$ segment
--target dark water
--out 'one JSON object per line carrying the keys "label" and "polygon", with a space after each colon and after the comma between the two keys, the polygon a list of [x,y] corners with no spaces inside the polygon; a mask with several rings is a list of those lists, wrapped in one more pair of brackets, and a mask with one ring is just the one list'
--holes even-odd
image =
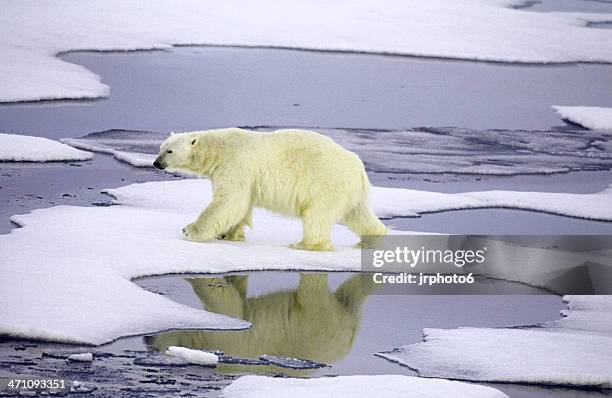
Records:
{"label": "dark water", "polygon": [[[230,315],[240,316],[254,323],[252,329],[242,332],[177,331],[165,333],[146,339],[150,347],[163,352],[168,346],[177,345],[197,349],[220,350],[231,356],[255,359],[264,354],[313,360],[331,366],[317,370],[287,371],[297,376],[346,375],[353,374],[411,374],[409,370],[372,355],[377,352],[420,341],[422,328],[451,328],[461,326],[512,326],[537,323],[559,318],[559,312],[564,306],[559,297],[551,295],[483,296],[451,296],[377,295],[367,274],[336,273],[322,274],[286,272],[253,272],[231,277],[195,277],[169,276],[140,279],[135,283],[149,290],[165,293],[166,297],[196,308],[206,308]],[[242,365],[221,366],[218,371],[230,373],[260,373],[285,370],[278,368]],[[483,291],[498,289],[529,294],[542,294],[541,290],[507,282],[495,282],[496,287],[482,287]]]}
{"label": "dark water", "polygon": [[111,86],[111,98],[96,101],[44,105],[0,105],[0,129],[56,138],[81,136],[90,132],[117,128],[163,131],[183,131],[217,127],[259,125],[399,129],[420,126],[454,126],[477,129],[545,129],[563,124],[550,105],[593,105],[604,106],[612,104],[612,65],[577,65],[535,66],[481,63],[356,54],[337,54],[266,49],[186,47],[163,52],[111,53],[72,53],[62,56],[64,60],[82,65],[100,75],[105,83]]}

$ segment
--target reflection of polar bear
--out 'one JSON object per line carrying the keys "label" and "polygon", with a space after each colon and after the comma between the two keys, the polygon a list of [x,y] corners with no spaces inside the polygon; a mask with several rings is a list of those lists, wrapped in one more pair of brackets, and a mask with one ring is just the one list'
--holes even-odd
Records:
{"label": "reflection of polar bear", "polygon": [[374,214],[368,204],[369,182],[363,164],[357,155],[344,149],[329,138],[313,132],[297,130],[285,130],[269,133],[252,132],[234,128],[171,135],[160,147],[160,153],[154,164],[156,168],[191,172],[210,178],[214,189],[213,200],[195,221],[182,230],[188,239],[196,241],[207,241],[217,238],[232,240],[244,240],[243,227],[251,223],[252,206],[260,207],[286,215],[300,217],[303,221],[303,239],[291,247],[310,250],[331,250],[330,234],[332,226],[339,220],[358,235],[385,235],[387,230]]}
{"label": "reflection of polar bear", "polygon": [[[195,349],[222,350],[227,355],[245,358],[256,358],[264,354],[293,358],[308,359],[321,363],[332,364],[346,356],[352,347],[361,320],[361,308],[368,296],[376,287],[370,274],[359,274],[348,279],[333,292],[329,290],[326,274],[301,274],[297,290],[276,292],[257,297],[247,298],[247,276],[230,276],[222,278],[206,278],[188,279],[206,310],[224,314],[251,322],[252,328],[242,331],[179,331],[163,333],[148,339],[148,343],[163,353],[170,346],[180,346]],[[280,370],[273,367],[261,366],[250,370],[248,366],[220,364],[220,372],[255,371],[264,372]],[[293,372],[297,375],[308,372]]]}

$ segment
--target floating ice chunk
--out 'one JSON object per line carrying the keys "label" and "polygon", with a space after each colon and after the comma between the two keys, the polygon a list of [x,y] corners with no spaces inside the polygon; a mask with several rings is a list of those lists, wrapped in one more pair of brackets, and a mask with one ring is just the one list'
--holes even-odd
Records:
{"label": "floating ice chunk", "polygon": [[99,351],[95,352],[89,351],[85,349],[43,349],[42,352],[42,356],[45,357],[69,359],[69,357],[74,355],[89,354],[96,355],[94,356],[99,357],[109,356],[109,354],[104,352]]}
{"label": "floating ice chunk", "polygon": [[70,388],[70,393],[87,394],[92,392],[96,390],[97,388],[96,386],[92,385],[85,384],[81,382],[74,380]]}
{"label": "floating ice chunk", "polygon": [[612,388],[612,336],[561,332],[543,329],[508,329],[461,328],[452,330],[434,329],[424,329],[424,342],[407,346],[395,351],[377,354],[387,359],[404,364],[418,371],[420,376],[477,381],[500,382],[515,382],[519,383]]}
{"label": "floating ice chunk", "polygon": [[597,130],[608,130],[612,131],[612,108],[581,106],[553,106],[553,109],[560,115],[562,119],[581,126],[588,129]]}
{"label": "floating ice chunk", "polygon": [[[197,179],[136,184],[105,191],[115,197],[116,206],[104,207],[57,206],[11,217],[12,221],[23,227],[0,237],[0,332],[14,336],[80,343],[101,344],[123,336],[142,334],[171,329],[241,329],[250,325],[246,322],[181,305],[162,296],[141,289],[128,279],[141,276],[185,272],[218,273],[240,270],[359,270],[361,251],[353,246],[357,239],[345,226],[334,225],[332,238],[337,251],[323,253],[291,250],[288,245],[302,238],[301,220],[290,219],[257,209],[253,213],[254,228],[247,230],[247,242],[222,242],[196,243],[182,239],[181,228],[193,220],[212,197],[210,181]],[[472,207],[514,206],[607,220],[612,219],[612,209],[609,205],[611,190],[598,194],[530,194],[522,192],[504,192],[460,194],[445,194],[397,189],[373,188],[372,202],[378,214],[392,217],[426,211]]]}
{"label": "floating ice chunk", "polygon": [[461,328],[448,330],[436,329],[425,329],[423,342],[402,347],[389,352],[378,353],[377,355],[417,370],[420,376],[448,378],[475,381],[505,382],[607,388],[612,388],[612,322],[609,317],[612,310],[612,296],[564,296],[569,303],[569,310],[562,313],[567,317],[560,320],[548,322],[538,327],[528,327],[520,329]]}
{"label": "floating ice chunk", "polygon": [[[349,51],[508,62],[550,63],[559,62],[612,62],[612,50],[609,45],[612,35],[609,30],[588,28],[588,23],[609,20],[609,15],[549,12],[541,13],[512,9],[511,6],[524,3],[518,0],[473,0],[466,2],[443,0],[388,1],[383,3],[371,0],[311,2],[305,1],[288,3],[283,0],[270,0],[265,8],[249,0],[226,2],[221,8],[216,1],[184,1],[179,3],[169,0],[142,3],[111,0],[102,3],[62,0],[49,7],[46,3],[12,2],[5,5],[0,20],[0,52],[4,58],[0,68],[3,83],[0,87],[0,102],[69,98],[93,98],[109,95],[109,87],[102,83],[100,78],[86,69],[54,58],[56,54],[73,50],[132,50],[163,49],[175,45],[205,44],[272,47]],[[242,29],[231,29],[236,20],[240,20]]]}
{"label": "floating ice chunk", "polygon": [[213,353],[200,350],[196,350],[183,347],[171,346],[167,348],[166,354],[168,355],[177,357],[194,364],[202,365],[207,366],[216,366],[219,361],[219,357]]}
{"label": "floating ice chunk", "polygon": [[304,398],[367,398],[377,397],[394,398],[439,398],[443,397],[464,398],[508,398],[505,394],[494,388],[446,380],[427,379],[400,375],[352,376],[325,377],[308,379],[294,378],[276,378],[250,375],[241,377],[233,382],[222,391],[221,397],[228,398],[285,398],[289,396]]}
{"label": "floating ice chunk", "polygon": [[66,161],[87,160],[93,158],[91,153],[76,149],[68,145],[45,138],[13,134],[8,134],[0,133],[0,161],[23,162],[23,161],[32,162]]}
{"label": "floating ice chunk", "polygon": [[92,362],[93,360],[93,354],[90,352],[86,353],[82,353],[74,354],[68,356],[68,360],[72,361],[81,362]]}

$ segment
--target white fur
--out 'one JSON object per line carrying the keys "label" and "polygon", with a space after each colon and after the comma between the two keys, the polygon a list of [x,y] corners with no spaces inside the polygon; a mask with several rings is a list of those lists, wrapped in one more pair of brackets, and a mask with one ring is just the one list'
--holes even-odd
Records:
{"label": "white fur", "polygon": [[251,224],[251,211],[254,206],[302,219],[304,232],[302,240],[291,247],[310,250],[332,250],[330,235],[334,222],[342,221],[358,235],[385,235],[387,230],[370,209],[368,202],[369,182],[363,164],[357,155],[344,149],[329,138],[314,132],[299,130],[281,130],[269,133],[253,132],[235,128],[173,134],[160,146],[160,153],[156,161],[159,167],[171,170],[186,171],[210,178],[214,189],[213,200],[195,221],[184,228],[185,237],[195,241],[207,241],[217,238],[233,240],[244,240],[243,227]]}

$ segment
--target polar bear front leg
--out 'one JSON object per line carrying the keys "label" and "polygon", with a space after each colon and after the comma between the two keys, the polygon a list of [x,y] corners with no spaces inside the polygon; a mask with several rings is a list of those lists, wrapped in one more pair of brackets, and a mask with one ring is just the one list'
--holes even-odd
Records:
{"label": "polar bear front leg", "polygon": [[251,207],[242,221],[238,224],[227,231],[218,236],[218,239],[224,240],[235,241],[245,241],[244,227],[248,225],[248,226],[252,226],[252,207]]}
{"label": "polar bear front leg", "polygon": [[240,223],[244,218],[248,210],[248,201],[238,194],[229,196],[223,195],[217,195],[209,205],[200,215],[197,220],[183,228],[183,233],[188,240],[202,242],[210,241],[227,231],[232,227]]}

